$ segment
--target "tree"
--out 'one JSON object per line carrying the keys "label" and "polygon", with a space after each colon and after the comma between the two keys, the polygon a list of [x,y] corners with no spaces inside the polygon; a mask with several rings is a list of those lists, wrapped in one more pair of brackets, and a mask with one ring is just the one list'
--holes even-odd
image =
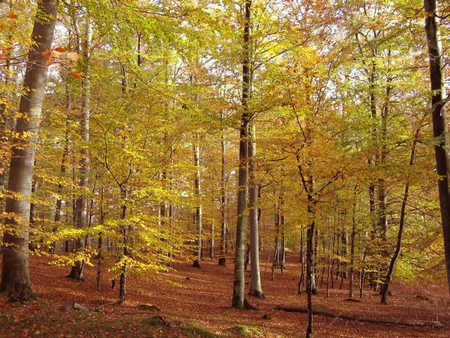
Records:
{"label": "tree", "polygon": [[245,298],[245,254],[247,223],[247,206],[248,184],[248,169],[249,131],[251,115],[249,111],[248,102],[250,98],[251,72],[250,56],[251,34],[250,30],[251,24],[251,0],[245,0],[244,5],[243,52],[242,59],[242,87],[240,133],[239,138],[239,166],[238,173],[237,212],[236,242],[235,257],[234,279],[233,288],[232,307],[241,309],[250,307]]}
{"label": "tree", "polygon": [[[409,181],[405,185],[405,186],[401,204],[401,209],[400,216],[399,227],[397,235],[397,240],[394,253],[391,259],[386,276],[383,286],[381,290],[381,303],[386,305],[390,284],[394,270],[396,262],[399,256],[401,251],[402,239],[406,222],[406,211],[409,195],[410,187],[411,185]],[[416,158],[416,148],[420,134],[421,129],[424,124],[421,120],[419,126],[415,132],[413,137],[409,165],[412,166],[414,165]]]}
{"label": "tree", "polygon": [[31,38],[33,44],[29,51],[28,58],[19,110],[19,115],[15,129],[18,136],[11,152],[11,161],[9,171],[8,188],[9,192],[6,203],[6,211],[9,215],[5,221],[6,228],[3,238],[4,250],[2,264],[2,277],[0,285],[0,291],[17,300],[26,300],[32,297],[32,291],[29,272],[29,254],[28,250],[29,234],[30,207],[33,173],[38,135],[47,78],[47,63],[53,38],[57,12],[57,0],[43,0],[38,2],[37,10]]}
{"label": "tree", "polygon": [[[75,228],[80,229],[85,229],[88,225],[88,202],[89,182],[90,162],[88,146],[89,142],[90,106],[91,95],[90,90],[90,68],[91,32],[89,12],[87,7],[84,13],[83,41],[77,43],[77,48],[82,55],[81,64],[81,71],[83,75],[82,81],[81,106],[81,110],[78,117],[80,121],[80,130],[81,138],[83,143],[80,150],[80,156],[78,186],[80,192],[75,202],[74,219]],[[84,280],[84,260],[77,260],[72,267],[68,277],[80,281]],[[84,246],[82,239],[76,239],[74,245],[74,250],[82,250]]]}
{"label": "tree", "polygon": [[248,151],[249,161],[249,177],[250,181],[249,192],[249,205],[250,241],[251,281],[249,295],[261,298],[265,298],[261,283],[259,251],[259,207],[258,203],[259,187],[256,177],[256,146],[255,125],[254,121],[251,125],[249,147]]}
{"label": "tree", "polygon": [[426,16],[425,23],[425,29],[427,38],[429,61],[429,70],[431,89],[431,95],[433,130],[433,134],[435,138],[435,147],[434,145],[437,172],[439,176],[438,184],[439,192],[439,201],[444,241],[445,263],[447,275],[447,282],[450,291],[450,193],[446,153],[445,148],[445,137],[447,130],[445,120],[445,114],[443,109],[445,102],[445,82],[443,60],[440,37],[436,0],[424,0],[424,4]]}

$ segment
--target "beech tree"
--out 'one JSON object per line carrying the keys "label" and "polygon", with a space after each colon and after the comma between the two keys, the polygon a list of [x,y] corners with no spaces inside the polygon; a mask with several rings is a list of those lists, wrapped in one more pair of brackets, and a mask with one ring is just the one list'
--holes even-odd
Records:
{"label": "beech tree", "polygon": [[242,85],[241,114],[239,141],[239,166],[238,173],[237,212],[236,243],[232,307],[241,309],[250,307],[245,298],[245,254],[247,222],[248,167],[249,133],[251,114],[249,107],[251,76],[250,52],[251,44],[251,10],[252,0],[245,0],[243,8],[243,20],[244,24],[243,31],[242,73]]}
{"label": "beech tree", "polygon": [[[90,111],[91,90],[90,83],[90,67],[91,33],[92,35],[89,8],[85,8],[80,13],[76,13],[76,15],[84,14],[83,21],[81,24],[81,29],[77,27],[76,30],[82,35],[81,40],[77,42],[77,50],[82,57],[80,61],[80,71],[82,75],[81,86],[81,107],[79,115],[80,125],[80,134],[82,142],[81,149],[79,150],[80,156],[79,170],[77,177],[78,181],[79,195],[76,199],[75,203],[74,218],[74,226],[78,229],[85,229],[88,225],[89,180],[90,168],[89,145]],[[78,280],[84,280],[84,276],[83,269],[85,264],[84,260],[77,260],[72,267],[68,277]],[[83,250],[87,242],[79,238],[74,241],[74,250]],[[76,16],[74,19],[74,26],[78,25]]]}
{"label": "beech tree", "polygon": [[57,12],[57,0],[43,0],[38,2],[33,31],[31,37],[32,43],[29,52],[19,109],[20,114],[15,129],[17,137],[11,151],[11,160],[8,178],[8,195],[6,203],[6,212],[8,216],[5,221],[6,229],[3,236],[3,244],[4,248],[2,264],[2,277],[0,285],[0,291],[17,300],[28,300],[32,295],[32,291],[29,272],[29,254],[28,249],[29,235],[30,203],[35,155],[47,77],[47,63],[52,44]]}
{"label": "beech tree", "polygon": [[444,69],[444,65],[439,30],[439,21],[437,11],[437,0],[424,0],[425,14],[426,12],[425,27],[427,41],[429,61],[429,70],[431,90],[431,103],[433,127],[433,134],[435,138],[435,147],[434,145],[437,172],[439,176],[438,184],[439,192],[439,201],[444,241],[445,263],[447,274],[447,282],[450,291],[450,194],[446,152],[445,149],[446,144],[445,142],[448,131],[446,127],[446,114],[443,108],[446,101]]}

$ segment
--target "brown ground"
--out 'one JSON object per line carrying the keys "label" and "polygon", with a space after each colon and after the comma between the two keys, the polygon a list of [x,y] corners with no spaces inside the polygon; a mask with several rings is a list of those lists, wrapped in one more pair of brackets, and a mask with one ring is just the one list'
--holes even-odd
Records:
{"label": "brown ground", "polygon": [[[111,290],[107,277],[103,275],[102,290],[98,292],[95,287],[95,267],[86,267],[86,282],[76,282],[65,278],[69,268],[48,265],[49,258],[31,257],[30,265],[34,291],[39,299],[25,304],[8,303],[6,297],[0,295],[0,337],[186,337],[190,334],[176,329],[178,320],[226,337],[244,336],[236,327],[248,332],[246,337],[304,337],[306,328],[307,315],[303,313],[294,313],[275,310],[276,306],[306,307],[306,294],[297,295],[298,270],[297,255],[291,254],[287,268],[283,276],[278,270],[275,281],[271,281],[270,268],[262,267],[263,290],[267,296],[266,300],[247,298],[258,310],[235,310],[230,307],[233,281],[233,267],[229,258],[227,267],[218,266],[216,261],[203,261],[201,270],[186,264],[176,264],[173,272],[161,274],[156,280],[151,281],[131,276],[128,280],[128,293],[125,305],[113,305],[102,308],[103,313],[71,311],[63,311],[63,304],[71,305],[74,301],[93,308],[117,300],[118,290]],[[325,298],[325,286],[319,295],[314,297],[316,310],[334,313],[336,317],[315,316],[314,337],[450,337],[450,300],[445,289],[430,285],[426,288],[393,283],[394,295],[389,298],[389,306],[379,304],[379,295],[367,290],[361,302],[345,302],[348,291],[331,290],[330,298]],[[399,323],[395,324],[375,324],[340,318],[346,315]],[[136,307],[143,304],[154,305],[161,311]],[[154,326],[150,319],[159,315],[161,326]],[[193,332],[190,337],[200,337],[207,334]],[[445,327],[439,328],[431,323],[436,320]],[[416,323],[418,326],[400,325],[401,322]],[[168,280],[175,283],[163,283]]]}

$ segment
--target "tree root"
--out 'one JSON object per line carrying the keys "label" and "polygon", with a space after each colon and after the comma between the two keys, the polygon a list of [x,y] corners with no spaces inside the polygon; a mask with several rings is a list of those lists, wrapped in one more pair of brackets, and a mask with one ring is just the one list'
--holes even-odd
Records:
{"label": "tree root", "polygon": [[[396,320],[386,320],[370,318],[366,318],[343,314],[337,314],[325,311],[316,310],[312,312],[316,315],[319,315],[327,317],[340,318],[344,320],[349,320],[362,322],[374,324],[406,326],[421,327],[444,328],[444,327],[439,321],[435,320],[426,321],[420,322],[411,322]],[[289,312],[308,313],[308,309],[306,308],[293,307],[281,306],[277,306],[273,309],[277,310]]]}
{"label": "tree root", "polygon": [[249,303],[245,298],[244,303],[244,309],[251,310],[257,310],[259,309]]}
{"label": "tree root", "polygon": [[248,293],[248,295],[256,298],[266,299],[266,297],[264,293],[260,291],[253,290]]}

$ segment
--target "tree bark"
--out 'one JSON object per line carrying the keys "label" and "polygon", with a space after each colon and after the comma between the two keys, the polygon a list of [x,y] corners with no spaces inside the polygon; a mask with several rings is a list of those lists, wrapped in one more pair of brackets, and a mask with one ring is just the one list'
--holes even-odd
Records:
{"label": "tree bark", "polygon": [[248,154],[250,114],[248,104],[250,97],[251,72],[250,57],[250,31],[251,9],[251,0],[246,0],[244,4],[243,52],[242,79],[242,107],[240,131],[239,146],[238,192],[237,195],[237,220],[236,237],[235,260],[232,307],[240,309],[248,308],[245,297],[245,253],[247,222],[247,206],[248,184]]}
{"label": "tree bark", "polygon": [[195,183],[194,181],[195,189],[195,195],[197,199],[197,204],[194,216],[197,234],[197,241],[195,253],[195,259],[193,263],[193,267],[202,268],[201,264],[202,256],[202,235],[203,231],[202,216],[202,205],[200,201],[201,197],[201,191],[200,156],[200,152],[199,135],[194,136],[196,139],[193,147],[194,153],[194,164],[196,169],[195,174]]}
{"label": "tree bark", "polygon": [[[90,160],[88,147],[90,136],[90,73],[90,39],[91,31],[90,24],[89,13],[87,10],[84,24],[84,36],[81,48],[82,54],[81,64],[83,71],[81,102],[80,120],[82,144],[80,154],[81,155],[78,186],[80,190],[80,195],[75,202],[74,220],[75,228],[80,229],[86,229],[88,222],[88,198],[87,194],[88,188],[88,179],[90,171]],[[76,261],[67,277],[80,281],[84,280],[84,261]],[[83,239],[75,239],[73,250],[82,250],[86,244]]]}
{"label": "tree bark", "polygon": [[11,161],[9,171],[8,190],[17,197],[6,199],[6,214],[15,215],[5,219],[5,229],[3,239],[2,279],[0,285],[0,291],[17,300],[26,300],[33,296],[29,271],[29,253],[28,249],[29,235],[30,202],[35,155],[43,103],[47,78],[47,70],[45,52],[51,48],[53,38],[57,12],[57,0],[44,0],[38,2],[37,12],[32,33],[32,46],[29,51],[28,59],[19,110],[20,114],[15,130],[19,136],[11,150]]}
{"label": "tree bark", "polygon": [[249,295],[261,298],[266,298],[262,289],[260,269],[259,240],[259,231],[258,208],[259,187],[256,181],[256,150],[255,127],[254,122],[251,127],[249,147],[248,153],[249,159],[249,177],[250,181],[249,192],[249,205],[250,243],[251,281]]}
{"label": "tree bark", "polygon": [[425,27],[427,38],[429,59],[430,71],[431,95],[433,130],[433,134],[436,140],[435,147],[436,168],[440,179],[438,181],[439,199],[444,242],[445,262],[447,274],[447,281],[450,292],[450,194],[448,180],[447,162],[445,148],[445,136],[446,130],[444,121],[444,117],[441,113],[444,104],[445,90],[445,84],[443,60],[441,49],[436,0],[424,0],[424,5],[426,14]]}
{"label": "tree bark", "polygon": [[[222,128],[221,145],[221,202],[220,200],[221,208],[221,231],[220,248],[219,265],[226,266],[227,233],[227,203],[226,176],[226,143],[225,132]],[[220,117],[223,117],[222,113]]]}

